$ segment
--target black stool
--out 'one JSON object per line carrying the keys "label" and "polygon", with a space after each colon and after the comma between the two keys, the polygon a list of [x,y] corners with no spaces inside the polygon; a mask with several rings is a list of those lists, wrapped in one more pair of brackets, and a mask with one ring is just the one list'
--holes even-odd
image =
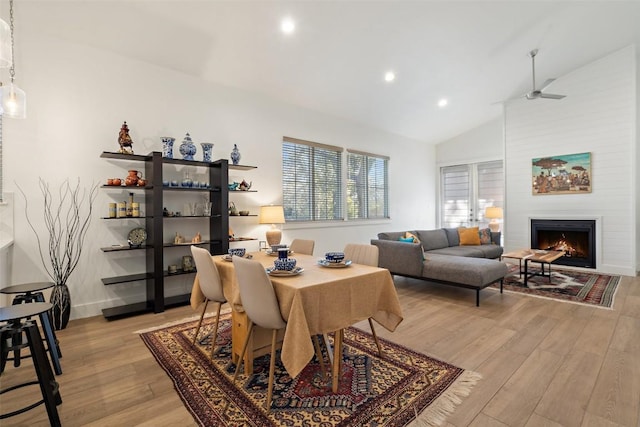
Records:
{"label": "black stool", "polygon": [[[36,282],[32,283],[14,285],[0,289],[1,294],[15,295],[12,304],[15,305],[24,303],[45,302],[44,295],[41,291],[55,286],[53,282]],[[50,354],[55,373],[58,375],[62,374],[62,368],[59,360],[62,356],[59,345],[53,326],[50,311],[49,312],[40,314],[41,323],[45,336],[47,344],[47,348]],[[19,367],[21,358],[19,345],[17,346],[21,341],[21,337],[17,336],[13,344],[18,349],[14,351],[14,366]],[[3,361],[0,372],[3,372],[5,359]]]}
{"label": "black stool", "polygon": [[29,347],[38,381],[32,381],[16,385],[0,391],[1,394],[30,385],[39,384],[43,400],[39,401],[9,413],[0,414],[0,420],[26,412],[44,403],[51,426],[61,426],[56,406],[62,403],[59,389],[50,365],[37,324],[29,318],[38,315],[48,318],[47,313],[53,306],[49,303],[35,303],[21,304],[0,308],[0,322],[10,322],[0,328],[0,352],[2,356],[2,369],[6,362],[8,353],[15,350],[15,345],[8,346],[6,341],[10,338],[15,343],[14,337],[19,336],[21,341],[22,334],[26,333],[27,343],[20,342],[19,347],[24,348]]}

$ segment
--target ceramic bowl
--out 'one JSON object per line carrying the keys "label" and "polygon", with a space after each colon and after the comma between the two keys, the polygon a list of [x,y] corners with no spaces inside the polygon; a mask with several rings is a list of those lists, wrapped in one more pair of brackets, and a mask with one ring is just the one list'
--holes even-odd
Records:
{"label": "ceramic bowl", "polygon": [[229,255],[234,256],[244,257],[246,252],[246,249],[244,248],[229,248],[228,251]]}
{"label": "ceramic bowl", "polygon": [[249,215],[249,211],[243,210],[244,211],[239,211],[240,216],[247,216]]}
{"label": "ceramic bowl", "polygon": [[292,258],[280,259],[279,258],[274,260],[274,265],[277,270],[279,270],[292,271],[295,267],[297,262],[296,259]]}
{"label": "ceramic bowl", "polygon": [[343,261],[345,257],[344,252],[327,252],[325,255],[325,259],[330,262],[337,263],[339,263]]}

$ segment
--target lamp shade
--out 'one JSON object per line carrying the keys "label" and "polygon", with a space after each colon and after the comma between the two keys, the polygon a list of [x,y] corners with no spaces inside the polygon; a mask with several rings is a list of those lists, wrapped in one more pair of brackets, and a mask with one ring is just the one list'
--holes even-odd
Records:
{"label": "lamp shade", "polygon": [[285,222],[283,206],[279,205],[269,205],[267,206],[261,206],[259,216],[259,224],[284,224]]}
{"label": "lamp shade", "polygon": [[502,208],[498,207],[487,207],[485,211],[485,217],[489,219],[499,219],[503,218],[503,212]]}
{"label": "lamp shade", "polygon": [[3,85],[1,89],[1,94],[0,96],[2,108],[2,114],[6,117],[21,119],[26,118],[26,97],[25,92],[12,82],[7,85]]}

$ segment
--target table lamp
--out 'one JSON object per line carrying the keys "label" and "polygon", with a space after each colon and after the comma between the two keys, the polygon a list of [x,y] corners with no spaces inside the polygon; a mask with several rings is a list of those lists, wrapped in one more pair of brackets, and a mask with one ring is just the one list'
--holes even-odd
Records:
{"label": "table lamp", "polygon": [[279,244],[281,240],[281,230],[277,229],[275,224],[284,224],[285,220],[283,206],[279,205],[260,206],[259,221],[260,224],[271,224],[271,229],[266,232],[266,239],[269,246]]}
{"label": "table lamp", "polygon": [[502,208],[498,207],[487,207],[485,211],[485,218],[490,218],[489,227],[492,232],[500,232],[500,225],[498,219],[503,219],[503,212]]}

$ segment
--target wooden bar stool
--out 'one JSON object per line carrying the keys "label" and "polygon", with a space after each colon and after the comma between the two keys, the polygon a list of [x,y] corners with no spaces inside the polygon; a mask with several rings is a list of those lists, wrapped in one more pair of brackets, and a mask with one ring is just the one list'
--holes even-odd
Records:
{"label": "wooden bar stool", "polygon": [[[0,293],[10,295],[15,295],[12,304],[14,305],[26,303],[41,302],[45,302],[44,296],[42,291],[50,288],[56,285],[52,282],[33,282],[35,283],[18,284],[0,289]],[[62,356],[57,338],[56,338],[50,311],[40,314],[41,325],[45,334],[45,339],[47,343],[47,349],[50,354],[55,373],[58,375],[62,374],[62,368],[59,360]],[[20,346],[14,352],[14,367],[20,366]],[[15,346],[20,343],[22,338],[16,335],[14,345]],[[3,368],[6,360],[5,359],[2,364]]]}
{"label": "wooden bar stool", "polygon": [[44,302],[35,303],[19,304],[0,308],[0,322],[9,322],[0,328],[0,352],[2,356],[2,369],[6,362],[8,353],[15,350],[15,345],[7,345],[9,339],[15,343],[14,337],[26,334],[27,343],[20,342],[17,347],[22,348],[29,347],[31,356],[38,380],[18,384],[0,391],[1,394],[32,385],[39,384],[42,396],[41,400],[11,412],[0,414],[0,420],[26,412],[42,404],[45,405],[51,426],[61,426],[60,419],[56,408],[62,401],[57,383],[49,362],[37,324],[29,318],[36,316],[48,317],[47,312],[52,308],[52,304]]}

